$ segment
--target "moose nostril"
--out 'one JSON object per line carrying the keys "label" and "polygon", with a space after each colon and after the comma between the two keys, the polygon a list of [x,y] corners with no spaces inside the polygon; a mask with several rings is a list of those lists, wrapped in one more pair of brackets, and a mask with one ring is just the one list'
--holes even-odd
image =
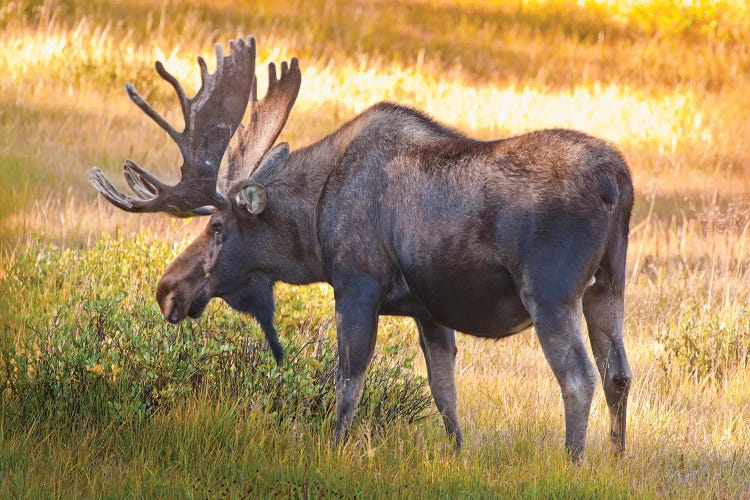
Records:
{"label": "moose nostril", "polygon": [[176,309],[174,309],[168,319],[169,322],[173,324],[175,324],[179,322],[179,317],[177,313]]}
{"label": "moose nostril", "polygon": [[163,310],[163,315],[164,319],[173,324],[179,323],[179,317],[177,303],[176,299],[173,297],[169,297],[166,306]]}

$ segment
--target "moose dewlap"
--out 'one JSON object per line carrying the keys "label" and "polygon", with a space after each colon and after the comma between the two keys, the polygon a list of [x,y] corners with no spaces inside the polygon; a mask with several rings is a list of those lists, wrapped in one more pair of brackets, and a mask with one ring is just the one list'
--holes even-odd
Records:
{"label": "moose dewlap", "polygon": [[[487,338],[502,338],[533,326],[563,394],[567,448],[575,460],[582,454],[598,369],[611,417],[611,437],[617,451],[624,449],[627,400],[631,375],[622,340],[625,264],[633,190],[628,168],[619,151],[603,141],[571,130],[545,130],[494,141],[478,141],[439,124],[416,110],[388,103],[377,104],[316,143],[291,152],[287,144],[274,145],[290,113],[302,82],[298,62],[270,64],[268,93],[258,101],[255,71],[255,39],[232,41],[228,57],[216,46],[217,67],[212,75],[199,57],[202,86],[193,98],[187,98],[179,82],[158,62],[156,72],[174,87],[186,124],[179,133],[129,86],[128,96],[176,142],[183,156],[180,182],[169,187],[130,160],[125,162],[124,175],[135,195],[123,194],[95,167],[90,175],[93,185],[114,205],[131,212],[165,212],[176,216],[211,215],[205,231],[171,264],[158,283],[156,296],[164,317],[172,323],[200,315],[212,297],[220,297],[233,308],[256,317],[278,362],[284,357],[274,326],[273,285],[278,281],[299,284],[327,281],[334,289],[339,360],[336,387],[335,441],[345,437],[354,416],[374,347],[379,315],[409,316],[415,320],[426,361],[431,390],[448,432],[460,446],[462,437],[456,411],[455,330]],[[586,321],[597,368],[590,362],[580,332],[582,315]],[[226,179],[218,180],[219,165],[226,154],[228,166]],[[249,123],[240,124],[247,110]],[[228,147],[236,132],[236,146]]]}

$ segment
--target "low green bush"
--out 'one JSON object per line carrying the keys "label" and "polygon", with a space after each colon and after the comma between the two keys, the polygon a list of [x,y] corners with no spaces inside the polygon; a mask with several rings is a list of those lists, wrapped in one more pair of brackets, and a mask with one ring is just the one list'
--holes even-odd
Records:
{"label": "low green bush", "polygon": [[733,370],[750,365],[750,307],[725,309],[717,307],[708,308],[697,302],[690,302],[683,310],[677,321],[656,336],[663,348],[661,364],[664,371],[681,370],[700,379],[722,380]]}
{"label": "low green bush", "polygon": [[[164,322],[152,294],[161,264],[169,261],[180,248],[153,239],[147,232],[132,238],[102,238],[91,250],[58,250],[51,246],[25,247],[15,256],[0,285],[12,293],[5,297],[4,335],[0,357],[0,385],[3,405],[11,405],[20,417],[34,420],[40,416],[74,422],[84,419],[127,421],[147,419],[157,412],[167,412],[190,397],[231,398],[281,419],[325,421],[333,412],[336,351],[330,316],[330,294],[313,286],[310,290],[286,288],[278,294],[280,318],[288,308],[290,317],[279,323],[281,338],[287,353],[284,364],[277,366],[256,324],[220,304],[212,304],[200,321],[188,320],[175,327]],[[402,346],[393,343],[377,354],[369,372],[358,420],[375,429],[384,429],[397,420],[409,423],[427,417],[431,403],[424,378],[412,371],[412,357]]]}

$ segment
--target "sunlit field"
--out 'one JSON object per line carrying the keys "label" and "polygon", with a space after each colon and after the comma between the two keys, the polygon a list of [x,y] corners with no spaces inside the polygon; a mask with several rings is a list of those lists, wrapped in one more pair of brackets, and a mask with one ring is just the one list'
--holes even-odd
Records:
{"label": "sunlit field", "polygon": [[[387,497],[746,497],[750,496],[750,35],[750,6],[745,0],[704,2],[699,0],[331,1],[122,1],[1,2],[0,10],[0,329],[0,496]],[[303,75],[300,95],[281,138],[297,148],[317,140],[380,100],[409,104],[476,138],[493,139],[547,127],[575,128],[611,141],[621,149],[631,168],[637,195],[631,227],[626,305],[626,345],[634,374],[628,418],[628,450],[617,458],[609,447],[609,418],[601,388],[594,398],[585,459],[572,466],[563,452],[564,431],[561,392],[531,331],[495,343],[459,335],[459,414],[467,442],[456,455],[429,398],[416,330],[408,320],[382,319],[376,358],[350,441],[338,449],[331,447],[332,292],[327,286],[278,287],[277,324],[289,355],[285,366],[276,369],[255,323],[216,303],[201,320],[174,327],[164,324],[153,296],[156,282],[168,263],[206,221],[122,213],[97,196],[87,181],[87,171],[96,164],[122,187],[121,163],[129,157],[165,180],[176,181],[180,156],[172,141],[127,98],[123,86],[129,82],[179,129],[182,120],[177,98],[152,68],[158,59],[193,93],[199,85],[198,54],[213,64],[213,44],[250,34],[257,36],[261,95],[268,62],[299,57]]]}

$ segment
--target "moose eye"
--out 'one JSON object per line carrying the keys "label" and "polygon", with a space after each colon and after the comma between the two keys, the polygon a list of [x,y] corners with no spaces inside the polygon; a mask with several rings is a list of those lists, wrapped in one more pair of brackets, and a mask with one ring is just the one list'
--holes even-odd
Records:
{"label": "moose eye", "polygon": [[223,228],[223,227],[222,223],[218,222],[213,222],[211,225],[210,230],[212,234],[217,235],[221,233]]}

